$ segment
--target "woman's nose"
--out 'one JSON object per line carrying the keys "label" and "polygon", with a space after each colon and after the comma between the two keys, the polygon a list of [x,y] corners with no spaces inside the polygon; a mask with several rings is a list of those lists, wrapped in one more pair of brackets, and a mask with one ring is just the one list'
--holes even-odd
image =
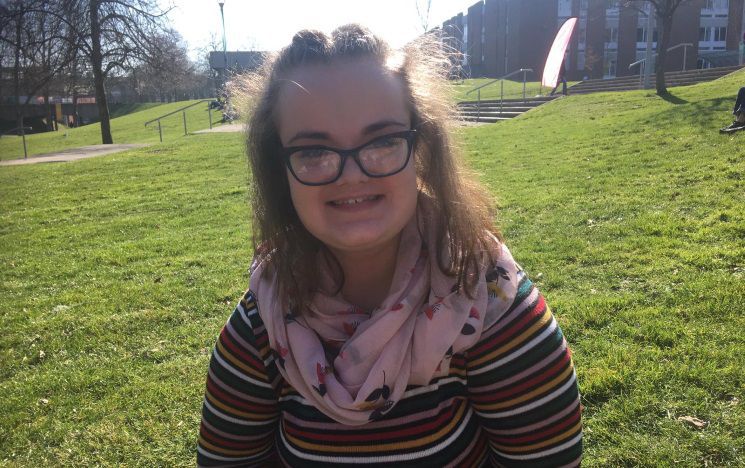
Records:
{"label": "woman's nose", "polygon": [[339,178],[335,183],[340,184],[362,182],[367,181],[369,178],[362,170],[354,157],[350,155],[345,160],[341,176]]}

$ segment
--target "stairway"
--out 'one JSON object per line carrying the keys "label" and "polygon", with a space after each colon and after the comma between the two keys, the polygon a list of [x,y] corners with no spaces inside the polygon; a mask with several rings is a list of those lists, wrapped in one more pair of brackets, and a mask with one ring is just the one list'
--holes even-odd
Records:
{"label": "stairway", "polygon": [[538,97],[530,97],[525,100],[521,99],[505,99],[500,107],[500,100],[482,100],[479,105],[477,101],[466,101],[458,103],[457,107],[460,120],[471,122],[492,123],[513,118],[533,108],[557,98],[559,96],[542,96]]}
{"label": "stairway", "polygon": [[[609,79],[601,79],[582,81],[569,88],[569,94],[583,94],[599,92],[635,90],[640,89],[640,78],[638,74],[632,76]],[[674,72],[668,72],[665,74],[667,87],[681,86],[690,85],[706,81],[711,81],[744,68],[741,66],[734,66],[730,67],[723,67]],[[651,75],[651,81],[653,87],[654,85],[655,75]]]}

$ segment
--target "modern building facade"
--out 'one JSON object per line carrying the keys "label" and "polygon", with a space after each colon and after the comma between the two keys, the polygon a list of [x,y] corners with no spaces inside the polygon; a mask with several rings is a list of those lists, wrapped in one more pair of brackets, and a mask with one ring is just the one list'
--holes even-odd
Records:
{"label": "modern building facade", "polygon": [[[579,21],[568,50],[567,65],[569,79],[606,78],[639,74],[639,65],[632,65],[645,57],[647,42],[649,3],[641,1],[625,7],[625,2],[612,0],[484,0],[473,4],[466,14],[459,14],[443,23],[442,30],[451,45],[465,54],[464,66],[471,76],[499,77],[521,68],[531,68],[540,76],[553,39],[560,26],[570,17],[578,17]],[[675,15],[670,45],[675,48],[669,52],[666,66],[668,70],[675,70],[737,65],[740,61],[740,49],[745,31],[745,0],[688,0],[679,7]],[[652,49],[657,50],[657,26],[652,29]]]}

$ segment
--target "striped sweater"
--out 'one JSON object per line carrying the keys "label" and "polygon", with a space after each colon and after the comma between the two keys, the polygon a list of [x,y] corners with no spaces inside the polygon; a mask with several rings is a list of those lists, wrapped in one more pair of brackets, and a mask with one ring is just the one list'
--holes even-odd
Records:
{"label": "striped sweater", "polygon": [[410,386],[398,404],[380,419],[362,426],[347,426],[330,419],[312,406],[281,377],[251,290],[246,293],[220,334],[210,362],[196,459],[199,466],[262,466],[377,465],[437,467],[444,466],[574,466],[579,464],[582,451],[579,395],[569,350],[562,333],[543,298],[527,277],[522,278],[516,298],[508,312],[483,333],[478,343],[465,353],[452,355],[449,372],[443,372],[426,386]]}

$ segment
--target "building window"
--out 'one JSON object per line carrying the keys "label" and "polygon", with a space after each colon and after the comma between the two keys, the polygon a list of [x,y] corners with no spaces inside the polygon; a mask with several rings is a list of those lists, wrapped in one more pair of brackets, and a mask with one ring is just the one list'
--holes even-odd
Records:
{"label": "building window", "polygon": [[713,36],[714,36],[713,40],[718,42],[722,42],[726,41],[727,29],[727,27],[714,27],[713,30]]}
{"label": "building window", "polygon": [[[699,43],[721,42],[725,42],[727,34],[727,26],[718,27],[715,26],[711,27],[699,27]],[[701,47],[707,47],[714,46],[714,44],[700,44]]]}
{"label": "building window", "polygon": [[603,65],[603,70],[604,78],[615,78],[617,71],[617,57],[615,53],[607,54],[606,55]]}
{"label": "building window", "polygon": [[697,68],[700,69],[705,69],[712,68],[712,67],[711,63],[707,60],[705,60],[701,58],[697,59]]}
{"label": "building window", "polygon": [[606,17],[618,17],[619,13],[619,4],[618,0],[606,0]]}
{"label": "building window", "polygon": [[618,41],[618,28],[616,27],[607,27],[605,30],[605,42],[608,43],[617,43]]}
{"label": "building window", "polygon": [[705,4],[704,9],[711,10],[729,10],[729,0],[706,0]]}
{"label": "building window", "polygon": [[[640,43],[646,43],[647,39],[646,34],[646,28],[638,27],[637,30],[637,42]],[[653,29],[652,40],[653,43],[656,43],[658,39],[658,33],[657,28]]]}
{"label": "building window", "polygon": [[701,17],[725,17],[728,15],[729,7],[729,0],[706,0],[703,7],[701,11]]}

